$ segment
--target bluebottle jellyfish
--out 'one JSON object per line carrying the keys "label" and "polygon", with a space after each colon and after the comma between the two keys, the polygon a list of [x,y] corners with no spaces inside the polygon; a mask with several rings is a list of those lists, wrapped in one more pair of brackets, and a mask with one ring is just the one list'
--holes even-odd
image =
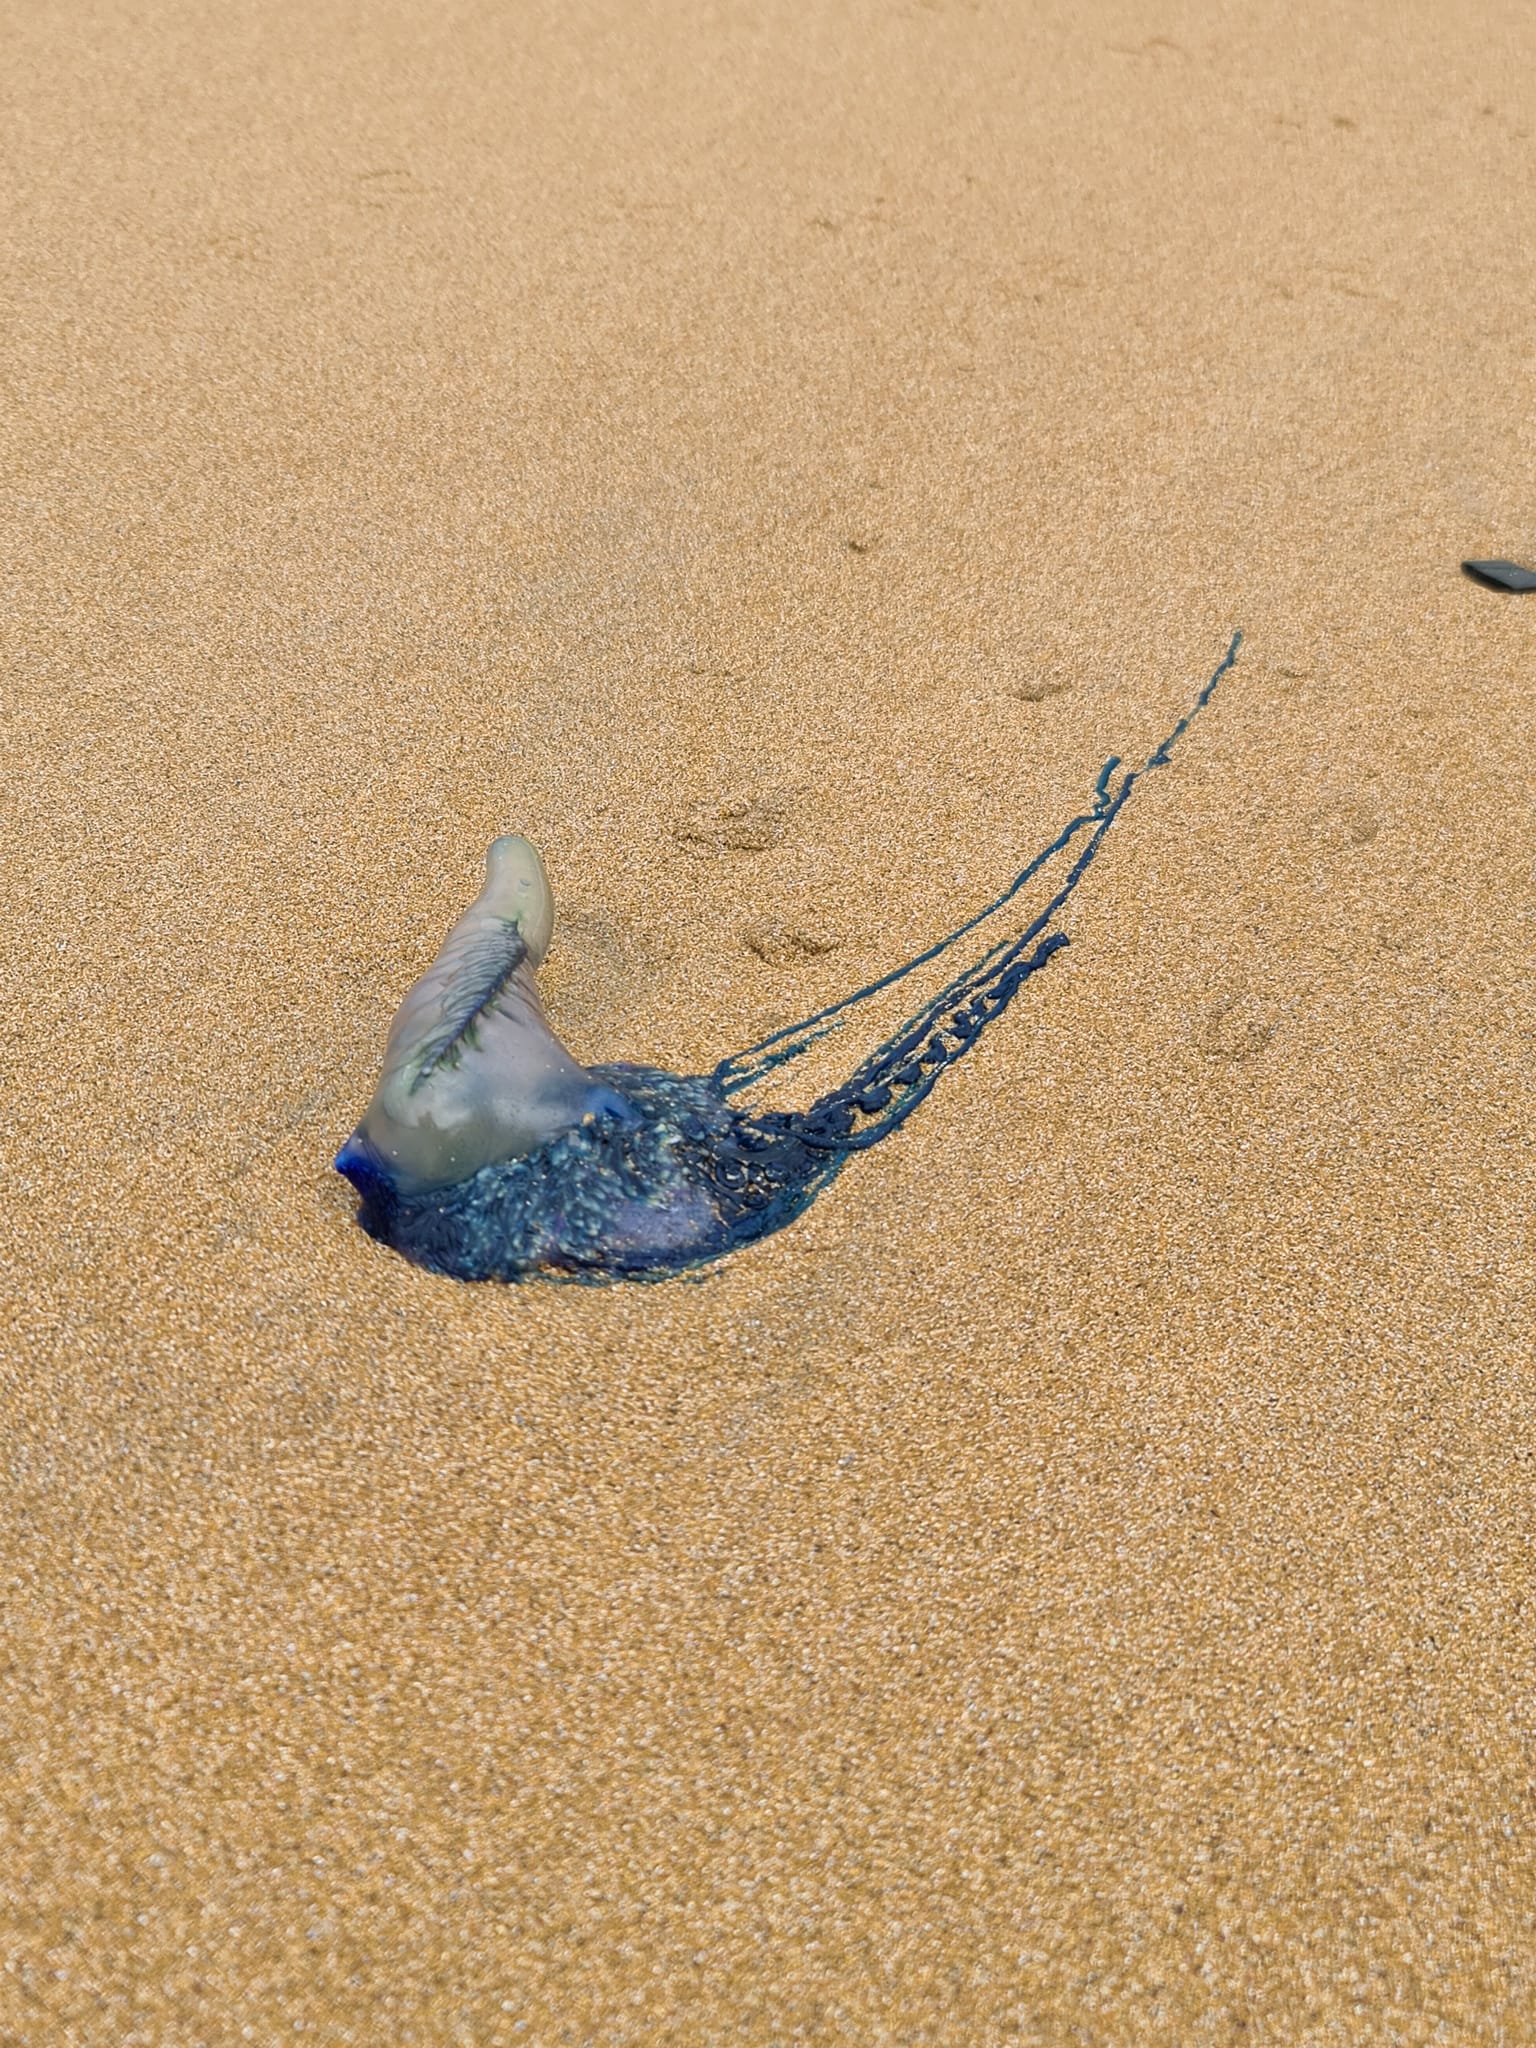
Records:
{"label": "bluebottle jellyfish", "polygon": [[[360,1194],[359,1221],[366,1232],[422,1266],[461,1280],[657,1280],[694,1269],[779,1230],[804,1212],[854,1154],[867,1152],[898,1128],[1068,940],[1059,919],[1141,779],[1162,767],[1236,660],[1241,637],[1235,633],[1221,662],[1167,736],[1134,768],[1113,756],[1101,770],[1088,807],[1069,820],[982,910],[901,965],[843,999],[719,1063],[709,1075],[680,1075],[638,1064],[579,1065],[549,1029],[534,978],[554,932],[553,896],[539,854],[527,840],[510,834],[491,844],[483,887],[393,1018],[376,1093],[334,1163]],[[753,1106],[753,1091],[853,1019],[861,1005],[942,957],[985,925],[999,935],[858,1063],[844,1081],[800,1111]],[[1057,878],[1048,902],[1017,926],[1003,915],[1033,879],[1048,872]]]}

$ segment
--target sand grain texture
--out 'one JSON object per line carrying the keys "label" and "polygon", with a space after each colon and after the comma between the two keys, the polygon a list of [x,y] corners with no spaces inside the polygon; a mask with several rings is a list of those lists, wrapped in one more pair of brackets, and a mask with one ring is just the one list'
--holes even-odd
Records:
{"label": "sand grain texture", "polygon": [[[1504,5],[945,0],[185,5],[19,1],[3,27],[4,963],[0,2042],[24,2044],[768,2044],[1511,2043],[1534,2036],[1536,1269],[1531,1254],[1536,604],[1472,587],[1461,556],[1536,555],[1530,188],[1536,20]],[[367,1097],[389,1013],[469,894],[496,831],[542,845],[565,913],[546,985],[578,1053],[698,1068],[948,929],[1076,807],[1106,752],[1145,752],[1239,628],[1245,655],[1170,773],[1145,784],[1073,907],[1073,942],[898,1138],[850,1168],[803,1222],[698,1284],[623,1290],[455,1288],[371,1246],[327,1162]]]}

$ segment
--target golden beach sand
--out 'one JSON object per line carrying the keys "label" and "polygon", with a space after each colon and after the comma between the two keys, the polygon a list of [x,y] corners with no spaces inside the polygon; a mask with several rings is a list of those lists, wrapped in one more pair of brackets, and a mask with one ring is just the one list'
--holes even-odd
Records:
{"label": "golden beach sand", "polygon": [[[1536,556],[1532,207],[1536,15],[1491,1],[534,0],[19,3],[4,28],[4,1256],[0,2041],[113,2048],[278,2044],[937,2044],[1515,2043],[1536,2038],[1536,1262],[1532,1262],[1536,603],[1474,588],[1463,555]],[[902,958],[973,910],[1081,803],[1106,753],[1143,754],[1239,629],[1243,657],[1169,771],[1141,789],[1072,906],[1072,942],[898,1137],[847,1170],[804,1221],[690,1285],[458,1287],[370,1243],[329,1160],[368,1096],[388,1018],[509,828],[544,848],[563,914],[545,981],[551,1017],[582,1058],[644,1057],[690,1072]],[[722,804],[772,829],[687,837]]]}

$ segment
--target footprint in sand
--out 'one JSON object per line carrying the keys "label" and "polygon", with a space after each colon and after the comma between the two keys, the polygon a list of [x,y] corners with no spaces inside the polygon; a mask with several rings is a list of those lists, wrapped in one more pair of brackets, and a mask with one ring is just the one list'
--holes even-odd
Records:
{"label": "footprint in sand", "polygon": [[1195,1044],[1206,1056],[1231,1063],[1244,1060],[1262,1051],[1271,1043],[1278,1026],[1278,1019],[1272,1006],[1258,998],[1242,995],[1228,998],[1207,1009],[1195,1028]]}
{"label": "footprint in sand", "polygon": [[825,956],[837,950],[846,943],[842,934],[829,930],[768,920],[755,923],[741,930],[741,939],[745,948],[763,963],[778,968],[800,964],[808,959]]}
{"label": "footprint in sand", "polygon": [[696,853],[763,852],[778,846],[785,837],[790,821],[791,802],[786,793],[777,792],[754,796],[741,796],[698,804],[672,826],[673,837],[688,850]]}
{"label": "footprint in sand", "polygon": [[387,211],[423,195],[426,188],[406,166],[388,165],[357,174],[353,179],[351,189],[354,202],[369,210]]}
{"label": "footprint in sand", "polygon": [[1016,700],[1033,705],[1041,703],[1054,696],[1065,693],[1069,686],[1066,681],[1046,672],[1036,672],[1011,685],[1004,693]]}

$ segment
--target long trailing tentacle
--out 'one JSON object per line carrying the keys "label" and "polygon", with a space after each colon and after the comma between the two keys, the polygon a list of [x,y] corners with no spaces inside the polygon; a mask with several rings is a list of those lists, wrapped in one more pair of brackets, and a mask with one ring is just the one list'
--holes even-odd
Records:
{"label": "long trailing tentacle", "polygon": [[821,1039],[842,1028],[857,1007],[939,957],[1007,905],[1048,862],[1067,847],[1079,833],[1096,823],[1096,812],[1086,812],[1073,819],[1046,848],[1041,849],[996,899],[928,949],[834,1004],[775,1033],[742,1052],[719,1062],[712,1077],[727,1096],[755,1084],[776,1068],[791,1063]]}
{"label": "long trailing tentacle", "polygon": [[1025,981],[1068,942],[1066,934],[1050,929],[1102,847],[1104,839],[1141,777],[1170,763],[1173,749],[1236,660],[1242,635],[1234,633],[1224,656],[1188,710],[1139,766],[1120,773],[1120,757],[1111,757],[1098,775],[1092,804],[1037,853],[994,901],[924,952],[833,1005],[720,1063],[712,1078],[725,1095],[735,1094],[799,1057],[817,1041],[843,1026],[858,1006],[941,955],[1005,907],[1032,878],[1083,834],[1087,835],[1066,876],[1048,904],[1017,933],[997,943],[929,999],[858,1066],[848,1081],[802,1113],[763,1113],[752,1119],[768,1143],[791,1136],[814,1148],[841,1151],[868,1149],[902,1122],[931,1091],[942,1071],[964,1055],[986,1024],[1002,1012]]}

